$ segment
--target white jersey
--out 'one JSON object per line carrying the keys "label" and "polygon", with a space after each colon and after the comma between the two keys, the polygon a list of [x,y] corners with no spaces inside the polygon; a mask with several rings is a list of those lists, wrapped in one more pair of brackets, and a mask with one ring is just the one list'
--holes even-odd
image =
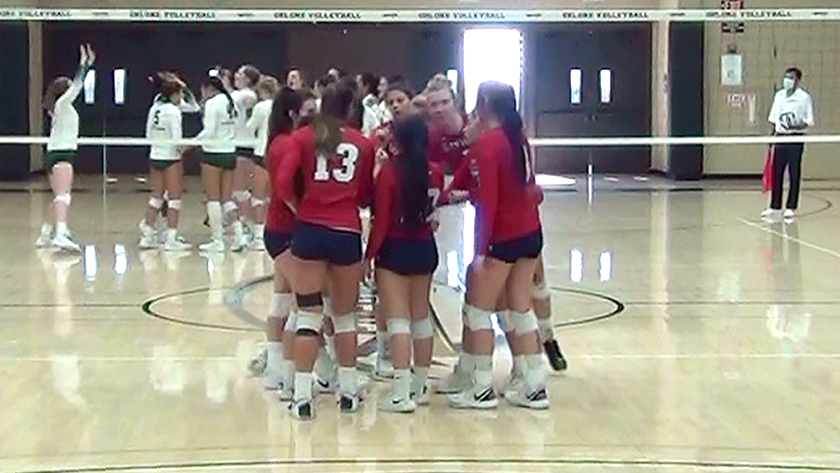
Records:
{"label": "white jersey", "polygon": [[811,96],[805,91],[798,87],[789,97],[786,91],[783,89],[776,93],[771,109],[768,120],[775,125],[775,129],[776,133],[781,135],[788,134],[801,134],[805,132],[805,128],[798,128],[805,124],[808,127],[813,127],[815,123],[813,102]]}
{"label": "white jersey", "polygon": [[262,100],[254,106],[251,117],[248,121],[247,127],[248,131],[248,136],[256,137],[256,142],[253,148],[256,156],[261,157],[265,156],[268,144],[269,120],[273,104],[273,100]]}
{"label": "white jersey", "polygon": [[236,105],[237,114],[236,121],[236,128],[235,135],[237,147],[248,148],[253,148],[253,134],[249,135],[247,128],[247,122],[253,108],[258,99],[256,94],[252,89],[247,89],[234,90],[231,94]]}
{"label": "white jersey", "polygon": [[79,116],[73,105],[73,103],[82,91],[85,69],[80,69],[68,90],[57,99],[51,114],[51,129],[47,147],[47,151],[74,151],[78,149],[79,122]]}
{"label": "white jersey", "polygon": [[153,160],[176,160],[180,159],[177,145],[172,142],[182,139],[182,113],[180,108],[168,101],[156,99],[149,111],[146,127],[146,137],[152,141],[149,158]]}
{"label": "white jersey", "polygon": [[202,142],[202,150],[211,153],[231,153],[235,152],[235,129],[236,109],[229,109],[229,100],[225,94],[220,93],[206,101],[204,108],[203,124],[203,128],[197,139]]}

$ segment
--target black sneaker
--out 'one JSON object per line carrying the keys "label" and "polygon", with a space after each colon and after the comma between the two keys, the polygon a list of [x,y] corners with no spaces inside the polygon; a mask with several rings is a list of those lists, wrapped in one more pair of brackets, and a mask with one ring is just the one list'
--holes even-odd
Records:
{"label": "black sneaker", "polygon": [[567,362],[560,349],[558,342],[554,339],[544,341],[543,345],[545,353],[549,361],[551,366],[554,371],[563,371],[567,369]]}

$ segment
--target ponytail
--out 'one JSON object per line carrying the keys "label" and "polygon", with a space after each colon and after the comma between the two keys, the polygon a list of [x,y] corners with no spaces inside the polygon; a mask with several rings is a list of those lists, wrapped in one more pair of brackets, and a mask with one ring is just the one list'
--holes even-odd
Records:
{"label": "ponytail", "polygon": [[523,183],[527,182],[529,178],[527,171],[529,164],[525,161],[529,159],[526,151],[526,147],[523,130],[523,122],[517,110],[514,108],[508,111],[502,116],[503,124],[503,129],[512,150],[515,156],[516,168]]}
{"label": "ponytail", "polygon": [[477,103],[480,107],[484,102],[501,122],[503,131],[515,157],[517,171],[523,183],[527,183],[530,177],[528,172],[529,166],[529,155],[523,129],[523,123],[516,106],[516,97],[513,89],[510,85],[495,81],[486,81],[479,86]]}
{"label": "ponytail", "polygon": [[231,117],[235,117],[237,114],[235,101],[233,99],[230,93],[220,78],[218,73],[214,74],[216,75],[212,75],[205,80],[205,85],[212,87],[222,94],[224,94],[228,101],[228,105],[227,109],[228,113]]}
{"label": "ponytail", "polygon": [[429,165],[428,161],[429,133],[424,119],[420,115],[412,114],[403,119],[398,120],[395,127],[395,136],[402,152],[395,162],[399,173],[402,202],[402,222],[410,230],[415,230],[421,227],[432,212],[432,203],[428,195],[429,179]]}
{"label": "ponytail", "polygon": [[355,97],[355,90],[343,82],[338,82],[327,87],[322,97],[321,110],[314,118],[312,124],[315,134],[315,145],[316,153],[330,159],[335,159],[337,149],[342,139],[342,127],[348,120]]}

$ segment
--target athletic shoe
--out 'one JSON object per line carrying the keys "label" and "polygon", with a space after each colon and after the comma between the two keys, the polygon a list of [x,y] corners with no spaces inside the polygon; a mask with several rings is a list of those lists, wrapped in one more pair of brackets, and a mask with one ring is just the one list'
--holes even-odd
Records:
{"label": "athletic shoe", "polygon": [[249,362],[248,368],[250,373],[256,377],[262,376],[265,372],[267,364],[267,348],[263,348],[259,354]]}
{"label": "athletic shoe", "polygon": [[338,387],[337,376],[333,376],[324,378],[319,377],[316,373],[315,378],[315,384],[316,392],[321,393],[335,393]]}
{"label": "athletic shoe", "polygon": [[788,220],[792,220],[796,217],[796,213],[795,210],[790,209],[786,209],[783,214],[784,219]]}
{"label": "athletic shoe", "polygon": [[520,390],[525,383],[524,377],[515,375],[512,370],[510,378],[507,381],[505,386],[502,392],[502,396],[505,397],[517,390]]}
{"label": "athletic shoe", "polygon": [[769,222],[777,222],[781,220],[782,216],[782,211],[780,210],[768,209],[761,213],[762,220]]}
{"label": "athletic shoe", "polygon": [[411,390],[410,398],[419,406],[429,405],[430,401],[431,390],[428,382],[421,387],[419,391],[415,390],[413,385]]}
{"label": "athletic shoe", "polygon": [[555,339],[548,339],[543,343],[544,351],[549,361],[551,366],[554,371],[563,371],[567,369],[567,362],[563,355],[558,343]]}
{"label": "athletic shoe", "polygon": [[359,394],[355,394],[341,393],[339,397],[339,403],[340,409],[342,413],[353,413],[357,411],[361,402],[361,398]]}
{"label": "athletic shoe", "polygon": [[272,391],[277,391],[281,390],[284,385],[283,380],[281,374],[275,371],[270,372],[266,371],[263,378],[263,385],[265,390]]}
{"label": "athletic shoe", "polygon": [[159,244],[157,236],[153,233],[151,234],[146,234],[141,236],[140,240],[138,245],[140,249],[153,249],[158,248]]}
{"label": "athletic shoe", "polygon": [[203,252],[214,253],[221,253],[225,251],[225,246],[224,242],[220,239],[213,238],[208,242],[200,245],[199,250]]}
{"label": "athletic shoe", "polygon": [[264,241],[262,237],[254,237],[251,241],[248,247],[249,251],[254,251],[261,252],[266,250]]}
{"label": "athletic shoe", "polygon": [[81,252],[81,247],[72,239],[72,235],[68,232],[64,233],[56,233],[56,234],[51,243],[51,245],[60,249],[60,250],[74,252]]}
{"label": "athletic shoe", "polygon": [[311,400],[301,400],[293,402],[290,406],[290,410],[293,417],[300,420],[311,420],[314,416],[314,411]]}
{"label": "athletic shoe", "polygon": [[464,373],[456,368],[452,373],[445,378],[442,382],[437,384],[436,388],[436,392],[442,394],[455,394],[468,389],[471,385],[472,382],[469,374]]}
{"label": "athletic shoe", "polygon": [[386,379],[390,379],[394,377],[394,369],[393,365],[390,360],[386,358],[382,358],[377,355],[376,368],[374,373],[377,378]]}
{"label": "athletic shoe", "polygon": [[234,236],[230,247],[231,251],[236,252],[240,252],[245,250],[249,247],[249,243],[248,239],[246,235],[243,234],[238,237]]}
{"label": "athletic shoe", "polygon": [[471,388],[449,396],[450,406],[457,409],[495,409],[498,405],[498,398],[492,386],[482,387],[473,386]]}
{"label": "athletic shoe", "polygon": [[38,238],[35,243],[35,248],[44,248],[48,247],[52,245],[52,241],[53,239],[51,230],[46,230],[46,232],[43,228]]}
{"label": "athletic shoe", "polygon": [[188,251],[192,249],[192,245],[185,240],[183,236],[179,235],[173,240],[167,240],[164,245],[164,250],[170,252],[179,252]]}
{"label": "athletic shoe", "polygon": [[380,398],[377,406],[379,410],[383,411],[399,413],[410,413],[416,411],[417,404],[410,397],[406,398],[397,398],[392,391],[387,393],[384,397]]}
{"label": "athletic shoe", "polygon": [[283,383],[278,390],[278,397],[279,401],[284,402],[288,402],[293,400],[294,389],[291,382],[287,384]]}
{"label": "athletic shoe", "polygon": [[517,406],[532,409],[547,409],[549,406],[548,392],[544,386],[530,390],[525,383],[521,383],[517,388],[509,391],[505,394],[505,398],[508,403]]}
{"label": "athletic shoe", "polygon": [[314,366],[315,384],[317,392],[324,393],[332,393],[336,391],[338,384],[338,367],[333,359],[329,356],[325,350],[320,350]]}

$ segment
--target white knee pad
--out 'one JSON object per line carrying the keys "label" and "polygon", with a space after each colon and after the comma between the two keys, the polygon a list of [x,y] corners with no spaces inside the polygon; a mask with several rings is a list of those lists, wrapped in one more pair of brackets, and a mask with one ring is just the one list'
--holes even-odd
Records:
{"label": "white knee pad", "polygon": [[497,318],[500,328],[506,333],[510,332],[515,330],[515,326],[512,320],[511,311],[507,310],[502,310],[497,312]]}
{"label": "white knee pad", "polygon": [[233,212],[237,210],[238,208],[236,204],[232,201],[228,201],[224,203],[222,207],[225,214],[228,214]]}
{"label": "white knee pad", "polygon": [[253,197],[251,199],[251,203],[252,207],[258,207],[265,206],[266,204],[266,200],[260,199]]}
{"label": "white knee pad", "polygon": [[71,195],[68,191],[68,193],[59,194],[54,196],[54,202],[58,203],[62,203],[69,207],[72,200]]}
{"label": "white knee pad", "polygon": [[474,331],[481,330],[492,330],[492,313],[489,311],[483,310],[467,304],[465,307],[465,311],[468,325],[470,329]]}
{"label": "white knee pad", "polygon": [[296,331],[307,330],[316,333],[320,332],[323,326],[323,315],[319,313],[304,311],[298,311],[297,314],[295,328]]}
{"label": "white knee pad", "polygon": [[424,319],[413,321],[411,324],[411,334],[413,339],[418,340],[429,338],[434,335],[434,330],[431,321],[429,317],[422,318]]}
{"label": "white knee pad", "polygon": [[532,299],[543,300],[549,298],[550,295],[545,279],[537,284],[536,283],[532,289]]}
{"label": "white knee pad", "polygon": [[284,327],[284,331],[289,332],[295,332],[297,329],[298,312],[293,310],[292,310],[286,320]]}
{"label": "white knee pad", "polygon": [[533,312],[530,311],[522,313],[510,311],[510,315],[516,334],[521,336],[533,332],[538,331],[538,325],[536,317]]}
{"label": "white knee pad", "polygon": [[154,209],[159,210],[162,208],[163,204],[163,199],[158,197],[152,196],[151,198],[150,196],[148,203],[149,207],[153,208]]}
{"label": "white knee pad", "polygon": [[179,210],[181,209],[182,201],[179,199],[168,200],[168,205],[170,209],[175,210]]}
{"label": "white knee pad", "polygon": [[388,332],[390,336],[399,335],[409,335],[411,332],[411,325],[410,321],[406,318],[389,318],[387,321]]}
{"label": "white knee pad", "polygon": [[356,331],[356,314],[352,312],[347,314],[337,316],[335,315],[331,316],[335,334],[352,333]]}
{"label": "white knee pad", "polygon": [[237,190],[232,193],[232,195],[235,201],[240,203],[247,202],[250,198],[251,196],[249,191],[247,190]]}

